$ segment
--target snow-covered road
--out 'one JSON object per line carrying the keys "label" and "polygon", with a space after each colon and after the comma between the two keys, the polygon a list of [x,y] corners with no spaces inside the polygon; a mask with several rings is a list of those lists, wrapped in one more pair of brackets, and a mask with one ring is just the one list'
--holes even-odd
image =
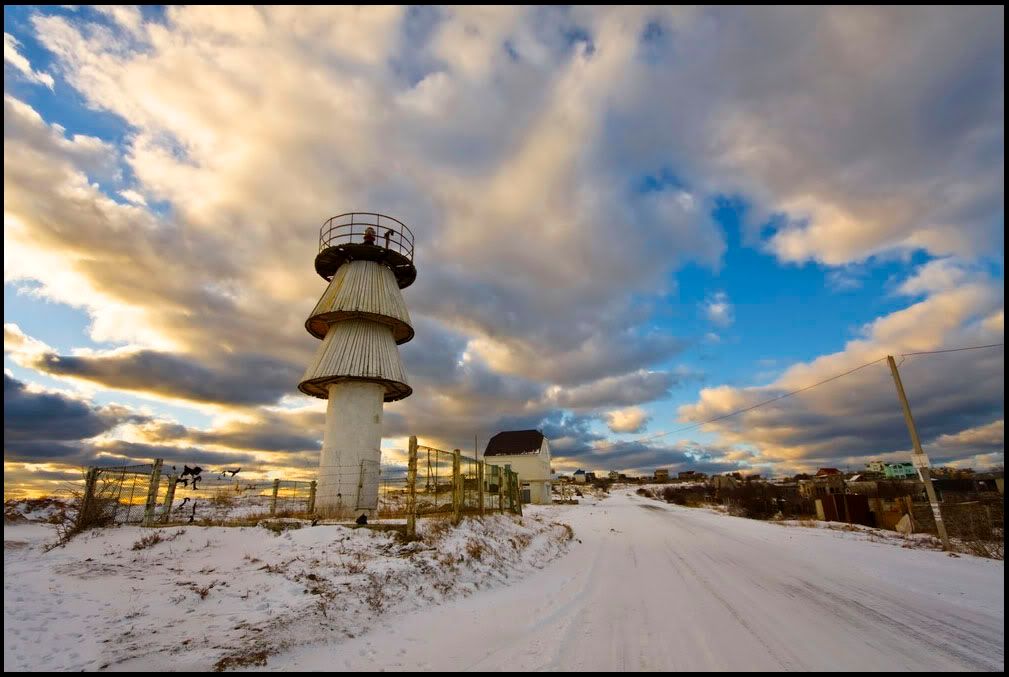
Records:
{"label": "snow-covered road", "polygon": [[830,530],[782,526],[667,505],[620,490],[600,504],[544,508],[571,524],[580,542],[566,555],[514,585],[481,592],[445,605],[381,621],[369,633],[337,645],[309,647],[271,658],[267,669],[364,670],[849,670],[1004,670],[1004,563],[900,547]]}

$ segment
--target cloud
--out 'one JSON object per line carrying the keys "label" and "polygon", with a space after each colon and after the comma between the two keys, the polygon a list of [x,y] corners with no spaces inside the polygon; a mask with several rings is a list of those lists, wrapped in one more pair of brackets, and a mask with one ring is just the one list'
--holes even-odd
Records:
{"label": "cloud", "polygon": [[762,468],[754,465],[751,452],[738,447],[681,440],[668,444],[633,441],[619,444],[620,446],[602,445],[598,450],[590,446],[570,452],[554,462],[555,466],[571,470],[581,467],[586,470],[605,471],[613,470],[635,474],[652,474],[657,467],[669,469],[674,473],[684,470],[694,470],[710,474],[718,474],[742,470],[748,473],[761,472]]}
{"label": "cloud", "polygon": [[143,195],[136,191],[131,189],[127,189],[125,190],[121,190],[118,194],[127,201],[135,205],[146,207],[147,203],[146,199]]}
{"label": "cloud", "polygon": [[81,466],[103,466],[141,464],[161,457],[169,466],[183,464],[212,467],[241,465],[246,476],[262,475],[266,471],[288,478],[300,477],[317,462],[319,439],[305,430],[321,431],[324,413],[312,411],[250,410],[243,416],[231,415],[207,430],[193,429],[119,405],[99,406],[79,398],[29,385],[5,373],[4,382],[4,434],[5,494],[65,492],[69,481],[81,480]]}
{"label": "cloud", "polygon": [[28,388],[24,383],[4,373],[4,440],[5,460],[9,457],[17,460],[64,457],[79,452],[81,447],[73,443],[94,438],[128,421],[136,421],[140,418],[115,407],[98,407],[86,402],[60,393]]}
{"label": "cloud", "polygon": [[321,410],[299,410],[291,411],[259,409],[228,417],[209,430],[201,430],[162,421],[153,421],[139,427],[138,433],[141,438],[152,443],[179,442],[240,450],[271,452],[282,454],[309,452],[317,454],[321,446],[322,431],[324,427],[325,412]]}
{"label": "cloud", "polygon": [[302,371],[298,366],[266,355],[240,354],[219,361],[213,366],[205,366],[198,357],[143,350],[118,350],[94,355],[60,355],[53,353],[39,354],[23,365],[51,375],[86,380],[108,388],[130,391],[195,402],[229,405],[272,404],[291,391],[292,385],[296,385]]}
{"label": "cloud", "polygon": [[570,388],[555,387],[548,392],[549,400],[561,407],[578,410],[592,409],[615,405],[627,406],[639,404],[663,398],[668,395],[671,389],[685,379],[684,374],[667,371],[653,371],[639,370],[627,374],[604,378]]}
{"label": "cloud", "polygon": [[[317,343],[301,327],[324,285],[312,272],[317,225],[333,213],[355,208],[377,208],[404,219],[417,235],[418,282],[404,292],[419,334],[402,350],[416,395],[386,408],[388,432],[426,432],[452,446],[512,423],[548,424],[563,438],[591,444],[587,426],[609,411],[664,398],[685,379],[668,365],[689,343],[652,323],[678,269],[687,264],[717,267],[727,245],[710,212],[721,195],[738,195],[751,206],[746,237],[786,261],[816,260],[834,265],[918,249],[970,257],[1000,250],[1002,199],[1002,9],[838,8],[793,10],[617,8],[252,8],[172,7],[156,18],[133,10],[110,10],[96,20],[35,12],[31,28],[53,58],[52,69],[89,107],[122,122],[119,144],[69,132],[10,94],[5,96],[5,281],[36,280],[42,296],[88,312],[92,340],[120,347],[69,356],[27,347],[14,357],[55,375],[238,411],[275,404],[290,392]],[[984,305],[982,284],[969,275],[964,289],[926,293],[926,310],[913,306],[868,330],[880,342],[934,317],[946,335],[1001,331],[1001,313],[979,311],[979,327],[955,308]],[[683,181],[642,192],[640,179],[668,168]],[[283,441],[265,429],[252,443],[276,448]],[[308,440],[296,434],[287,441],[301,448]]]}
{"label": "cloud", "polygon": [[54,90],[54,80],[52,76],[44,72],[35,71],[32,67],[28,59],[20,53],[18,49],[20,42],[11,34],[4,32],[4,58],[5,64],[9,64],[23,76],[27,81],[45,85],[49,90]]}
{"label": "cloud", "polygon": [[734,320],[733,313],[733,308],[726,293],[722,291],[718,291],[708,296],[703,305],[704,311],[709,321],[721,327],[727,327],[732,324]]}
{"label": "cloud", "polygon": [[44,343],[36,339],[25,334],[16,323],[10,323],[4,322],[4,354],[10,353],[15,355],[30,356],[53,352],[53,349]]}
{"label": "cloud", "polygon": [[611,431],[617,433],[640,433],[645,429],[651,417],[645,410],[639,407],[632,407],[626,409],[609,411],[606,415],[607,425]]}
{"label": "cloud", "polygon": [[[906,308],[884,315],[862,328],[859,337],[848,342],[843,351],[791,366],[770,385],[741,388],[722,386],[703,389],[696,403],[678,409],[683,422],[709,420],[806,386],[887,355],[1002,342],[1004,337],[1000,322],[1004,300],[1002,282],[974,274],[934,275],[944,264],[925,264],[901,287],[906,293],[917,292],[928,279],[928,296]],[[756,460],[788,467],[811,467],[841,458],[861,459],[909,448],[908,438],[888,367],[884,361],[811,391],[702,427],[726,442],[752,445],[759,450]],[[942,436],[1002,418],[1004,353],[1000,348],[930,356],[907,357],[899,367],[922,439],[927,444]]]}
{"label": "cloud", "polygon": [[943,434],[939,436],[925,449],[933,464],[964,460],[982,456],[987,457],[1000,457],[1004,460],[1004,420],[1000,419],[990,423],[952,433]]}
{"label": "cloud", "polygon": [[687,26],[664,20],[667,39],[658,44],[661,58],[640,78],[625,78],[619,98],[626,111],[626,131],[612,138],[625,154],[673,155],[684,160],[678,172],[730,193],[737,192],[755,202],[752,226],[762,225],[772,214],[780,217],[766,244],[783,261],[814,260],[837,266],[879,254],[923,249],[935,254],[986,255],[1001,248],[1003,210],[1003,8],[833,8],[811,9],[716,8],[699,12]]}

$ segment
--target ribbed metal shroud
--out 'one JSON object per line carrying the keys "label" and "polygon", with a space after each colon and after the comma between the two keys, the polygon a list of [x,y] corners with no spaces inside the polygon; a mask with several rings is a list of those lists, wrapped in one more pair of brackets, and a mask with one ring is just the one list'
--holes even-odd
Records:
{"label": "ribbed metal shroud", "polygon": [[390,326],[369,320],[353,319],[340,321],[332,325],[318,349],[299,386],[300,391],[324,399],[328,398],[327,385],[344,381],[366,381],[380,383],[385,387],[385,401],[395,401],[409,396],[413,389],[408,385],[405,372]]}
{"label": "ribbed metal shroud", "polygon": [[403,296],[393,272],[385,265],[371,261],[352,261],[339,268],[305,323],[306,329],[317,338],[323,339],[333,323],[348,319],[362,318],[385,324],[391,327],[396,344],[406,343],[413,338],[414,332]]}

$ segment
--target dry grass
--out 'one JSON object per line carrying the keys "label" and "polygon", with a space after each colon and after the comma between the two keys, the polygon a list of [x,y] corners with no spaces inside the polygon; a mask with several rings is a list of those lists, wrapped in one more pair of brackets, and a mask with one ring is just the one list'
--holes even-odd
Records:
{"label": "dry grass", "polygon": [[143,537],[133,544],[132,550],[141,550],[152,547],[162,542],[170,542],[175,540],[186,533],[185,529],[180,529],[168,536],[164,536],[162,531],[154,531]]}
{"label": "dry grass", "polygon": [[943,517],[952,540],[959,551],[985,558],[1000,560],[1004,560],[1004,529],[1001,525],[1003,520],[1001,506],[992,507],[976,503],[953,505],[943,508]]}
{"label": "dry grass", "polygon": [[209,499],[212,504],[219,507],[225,507],[225,508],[233,506],[235,502],[235,497],[230,489],[224,488],[218,488]]}
{"label": "dry grass", "polygon": [[477,561],[481,560],[484,553],[484,547],[483,543],[477,540],[470,540],[465,547],[466,553],[469,558]]}
{"label": "dry grass", "polygon": [[342,563],[345,571],[349,574],[354,575],[364,573],[367,567],[366,559],[363,554],[359,552],[356,552],[351,555],[350,559],[344,559]]}
{"label": "dry grass", "polygon": [[301,522],[280,520],[263,520],[258,523],[258,525],[272,532],[277,535],[279,535],[285,531],[299,529],[304,526]]}
{"label": "dry grass", "polygon": [[133,544],[132,550],[137,551],[146,549],[158,544],[164,540],[159,532],[155,531],[144,536]]}
{"label": "dry grass", "polygon": [[[91,500],[85,502],[85,492],[75,485],[71,486],[69,492],[71,496],[67,510],[56,515],[55,525],[57,536],[57,541],[45,547],[48,550],[63,546],[78,534],[94,529],[109,527],[115,524],[115,509],[109,509],[117,504],[119,489],[118,483],[106,477],[101,477],[94,487],[94,494]],[[84,469],[85,482],[87,477],[87,469]]]}
{"label": "dry grass", "polygon": [[262,667],[267,665],[268,657],[275,652],[264,648],[240,654],[236,654],[223,657],[214,664],[213,671],[220,672],[239,669],[254,666]]}

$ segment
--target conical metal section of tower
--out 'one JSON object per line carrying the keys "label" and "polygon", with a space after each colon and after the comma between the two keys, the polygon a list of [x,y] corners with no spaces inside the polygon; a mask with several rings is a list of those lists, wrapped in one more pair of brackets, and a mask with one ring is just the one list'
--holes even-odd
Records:
{"label": "conical metal section of tower", "polygon": [[414,332],[401,290],[414,282],[417,273],[413,263],[413,236],[409,228],[397,220],[380,214],[355,212],[332,217],[322,226],[315,269],[329,284],[304,325],[311,335],[322,340],[298,387],[303,393],[329,400],[320,462],[315,507],[318,514],[342,519],[373,515],[377,509],[381,452],[383,403],[408,397],[411,392],[397,346],[412,339]]}

